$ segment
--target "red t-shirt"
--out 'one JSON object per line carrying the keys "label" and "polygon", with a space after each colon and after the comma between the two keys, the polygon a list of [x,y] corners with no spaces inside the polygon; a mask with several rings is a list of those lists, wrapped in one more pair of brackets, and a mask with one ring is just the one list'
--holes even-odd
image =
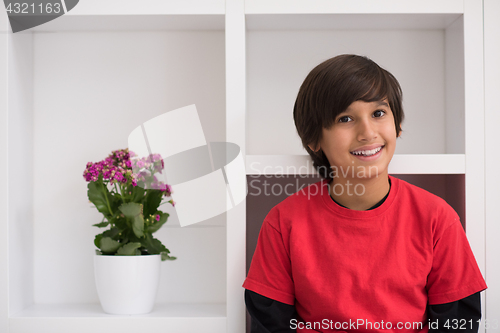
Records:
{"label": "red t-shirt", "polygon": [[459,300],[479,291],[486,289],[486,285],[475,260],[457,214],[443,199],[404,181],[390,176],[391,188],[388,196],[381,206],[369,211],[357,211],[339,206],[330,198],[328,180],[313,184],[289,197],[272,209],[266,217],[261,229],[249,273],[242,287],[280,302],[295,305],[300,321],[291,324],[300,332],[312,331],[327,332],[339,331],[376,332],[398,331],[427,332],[426,304],[441,304]]}

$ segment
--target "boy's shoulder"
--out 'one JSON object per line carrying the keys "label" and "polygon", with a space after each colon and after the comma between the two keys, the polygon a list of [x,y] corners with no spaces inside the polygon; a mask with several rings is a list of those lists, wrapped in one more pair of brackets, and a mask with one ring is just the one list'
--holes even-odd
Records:
{"label": "boy's shoulder", "polygon": [[458,218],[458,215],[445,199],[420,187],[398,178],[390,176],[392,182],[398,183],[397,201],[401,204],[405,204],[421,212],[428,212],[432,214],[440,214],[451,215]]}
{"label": "boy's shoulder", "polygon": [[391,183],[397,183],[398,189],[398,195],[410,195],[419,201],[422,201],[430,203],[440,204],[447,203],[444,199],[435,194],[431,193],[431,192],[420,187],[410,183],[404,180],[391,176],[390,175]]}
{"label": "boy's shoulder", "polygon": [[304,221],[303,217],[312,216],[318,214],[324,206],[322,205],[323,195],[328,192],[328,188],[326,180],[323,179],[306,186],[301,187],[294,193],[290,195],[273,207],[268,213],[264,221],[264,222],[269,224],[275,229],[281,232],[289,229],[292,223],[298,219]]}
{"label": "boy's shoulder", "polygon": [[279,215],[284,214],[289,215],[293,215],[298,212],[303,213],[314,205],[316,208],[322,199],[322,196],[328,193],[327,181],[324,179],[305,186],[301,187],[294,193],[290,195],[280,202],[273,207],[270,211]]}

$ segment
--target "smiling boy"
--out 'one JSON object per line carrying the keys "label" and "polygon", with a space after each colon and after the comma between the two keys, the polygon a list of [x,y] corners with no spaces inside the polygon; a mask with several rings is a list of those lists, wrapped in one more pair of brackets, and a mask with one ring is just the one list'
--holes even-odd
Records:
{"label": "smiling boy", "polygon": [[394,76],[366,57],[351,55],[341,55],[323,62],[311,71],[300,88],[294,108],[294,118],[298,134],[323,180],[289,197],[271,210],[263,223],[249,272],[244,284],[247,308],[252,318],[252,332],[331,332],[338,331],[383,332],[398,330],[410,332],[431,332],[454,331],[453,320],[466,322],[458,332],[477,332],[481,315],[479,292],[485,289],[486,285],[478,268],[457,214],[444,200],[422,189],[388,175],[388,166],[394,154],[404,116],[401,89]]}
{"label": "smiling boy", "polygon": [[[386,99],[382,101],[372,102],[355,101],[343,112],[338,115],[334,126],[327,129],[322,128],[322,138],[320,142],[320,148],[313,149],[316,154],[319,149],[323,151],[332,166],[341,174],[334,174],[335,182],[330,193],[337,202],[354,210],[367,210],[387,194],[389,190],[388,176],[388,166],[396,148],[396,128],[391,109]],[[349,182],[355,182],[354,186],[361,185],[364,190],[363,195],[352,196],[347,190],[340,191],[335,189],[348,189]],[[354,171],[356,178],[348,178],[353,173],[348,170]]]}

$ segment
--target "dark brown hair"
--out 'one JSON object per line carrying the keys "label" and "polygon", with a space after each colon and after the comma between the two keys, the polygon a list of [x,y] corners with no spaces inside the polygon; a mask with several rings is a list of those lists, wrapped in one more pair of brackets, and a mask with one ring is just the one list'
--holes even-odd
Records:
{"label": "dark brown hair", "polygon": [[402,130],[401,126],[404,116],[402,105],[402,90],[396,78],[367,57],[349,54],[343,54],[327,60],[317,66],[308,74],[300,88],[294,107],[293,113],[296,129],[302,141],[303,146],[312,158],[314,166],[321,177],[331,180],[330,167],[329,161],[322,150],[315,153],[308,146],[317,147],[322,137],[322,128],[327,129],[331,127],[336,117],[345,110],[354,102],[359,100],[367,102],[380,101],[387,98],[394,117],[397,137]]}

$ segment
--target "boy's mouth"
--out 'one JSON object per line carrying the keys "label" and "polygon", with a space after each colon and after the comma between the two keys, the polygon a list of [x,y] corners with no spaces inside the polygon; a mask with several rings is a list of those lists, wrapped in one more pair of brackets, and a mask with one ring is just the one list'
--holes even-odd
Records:
{"label": "boy's mouth", "polygon": [[384,145],[371,149],[358,150],[350,152],[352,155],[359,156],[363,156],[367,157],[372,156],[376,154],[382,150],[385,146],[386,145]]}

